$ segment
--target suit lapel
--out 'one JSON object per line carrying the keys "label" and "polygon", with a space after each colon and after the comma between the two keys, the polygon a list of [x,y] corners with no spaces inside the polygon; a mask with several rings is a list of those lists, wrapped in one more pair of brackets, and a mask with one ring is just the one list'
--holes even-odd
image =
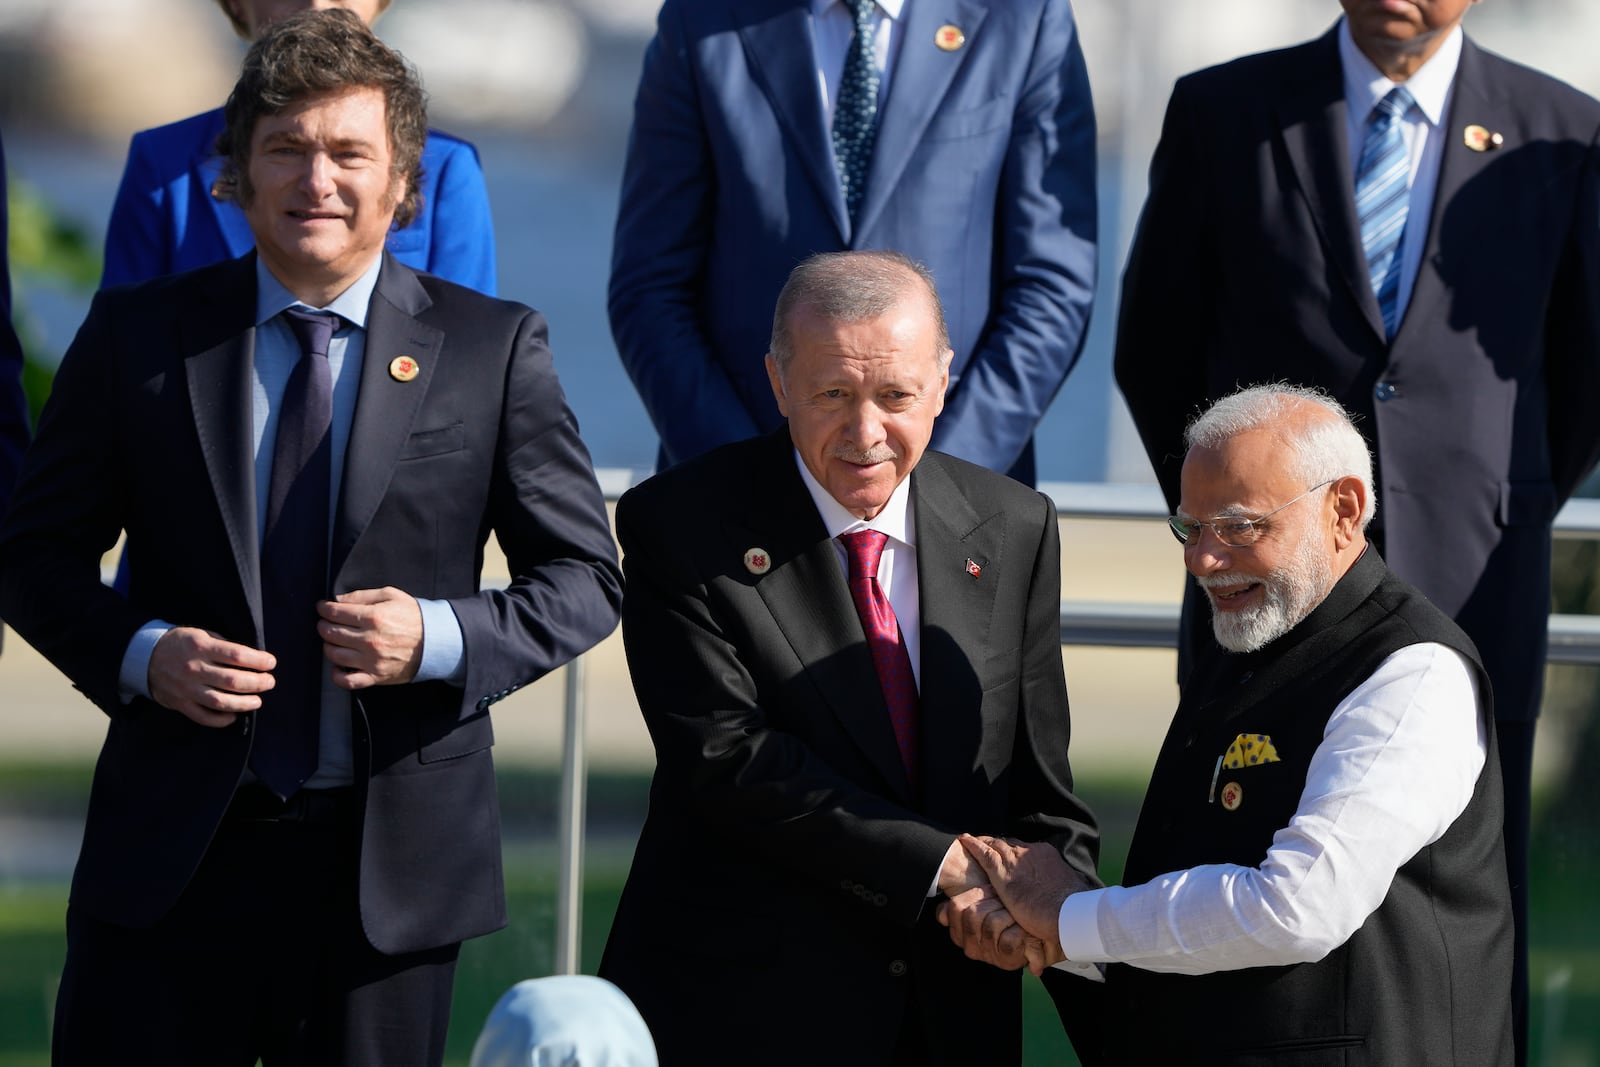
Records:
{"label": "suit lapel", "polygon": [[[1449,109],[1437,134],[1444,138],[1439,173],[1428,222],[1426,242],[1408,305],[1395,337],[1397,347],[1407,334],[1406,323],[1414,320],[1429,325],[1438,322],[1431,309],[1450,289],[1441,274],[1443,215],[1465,183],[1478,177],[1497,158],[1494,152],[1473,151],[1467,147],[1460,131],[1472,123],[1490,130],[1508,130],[1517,126],[1499,86],[1488,81],[1479,48],[1469,39],[1464,39]],[[1526,191],[1507,190],[1509,196],[1526,195]]]}
{"label": "suit lapel", "polygon": [[835,717],[862,752],[902,799],[909,799],[909,787],[872,658],[834,546],[797,471],[787,431],[770,435],[771,451],[761,466],[776,475],[764,482],[771,487],[767,501],[748,510],[763,517],[763,527],[731,526],[729,551],[741,554],[750,546],[768,548],[773,567],[755,583],[761,599]]}
{"label": "suit lapel", "polygon": [[[912,474],[920,612],[920,731],[923,792],[930,814],[937,815],[940,796],[965,797],[975,754],[982,750],[982,688],[977,669],[993,650],[990,634],[998,585],[997,569],[1003,565],[1007,522],[1003,513],[979,514],[950,478],[937,455],[927,453]],[[968,570],[968,559],[980,569],[976,577]]]}
{"label": "suit lapel", "polygon": [[[347,448],[330,556],[335,591],[341,591],[337,575],[376,512],[436,369],[443,339],[443,332],[413,318],[432,303],[413,273],[386,253],[369,310],[359,389]],[[402,383],[389,374],[389,364],[400,355],[414,359],[419,371],[414,379]]]}
{"label": "suit lapel", "polygon": [[262,617],[252,436],[251,381],[255,333],[253,323],[256,293],[253,256],[246,256],[219,267],[208,276],[209,290],[189,308],[194,315],[180,318],[180,350],[188,354],[184,366],[192,413],[215,500],[221,513],[259,648],[262,640]]}
{"label": "suit lapel", "polygon": [[[883,102],[856,233],[866,232],[891,196],[929,122],[936,113],[956,73],[974,52],[988,8],[987,0],[945,0],[939,4],[915,2],[908,5],[888,96]],[[957,25],[967,36],[968,44],[951,52],[935,46],[937,28],[946,23]]]}
{"label": "suit lapel", "polygon": [[[849,241],[849,228],[843,196],[834,164],[831,136],[822,107],[817,80],[817,66],[809,0],[760,0],[755,6],[729,1],[753,78],[760,82],[772,108],[788,135],[798,147],[807,172],[836,227],[841,244]],[[753,14],[746,12],[748,5],[758,8]]]}
{"label": "suit lapel", "polygon": [[1381,314],[1370,283],[1354,205],[1353,172],[1346,132],[1346,105],[1335,29],[1303,50],[1307,61],[1300,84],[1281,93],[1275,105],[1284,145],[1327,255],[1337,268],[1377,337],[1386,338]]}

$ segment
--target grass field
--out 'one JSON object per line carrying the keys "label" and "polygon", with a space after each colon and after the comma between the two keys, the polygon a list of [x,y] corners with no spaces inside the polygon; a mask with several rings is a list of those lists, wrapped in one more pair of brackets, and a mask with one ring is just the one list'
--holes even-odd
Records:
{"label": "grass field", "polygon": [[[1600,867],[1591,841],[1539,837],[1535,859],[1533,1064],[1543,1067],[1575,1067],[1600,1063],[1600,916],[1593,904]],[[549,972],[554,954],[555,854],[547,835],[538,832],[554,824],[555,776],[542,772],[503,770],[502,794],[508,831],[507,874],[512,922],[509,930],[465,944],[459,966],[447,1063],[465,1067],[478,1027],[501,992],[520,979]],[[66,886],[61,880],[18,880],[1,868],[0,909],[0,1063],[10,1067],[44,1067],[48,1062],[49,1017],[64,947],[62,929]],[[597,774],[590,782],[591,844],[587,851],[583,920],[583,970],[594,971],[624,877],[631,848],[629,832],[642,815],[647,782],[642,776]],[[87,768],[78,766],[0,766],[0,813],[69,818],[80,810],[87,788]],[[1101,817],[1106,843],[1101,874],[1113,882],[1117,878],[1144,783],[1090,779],[1079,782],[1080,792]],[[1049,1000],[1036,980],[1024,977],[1024,1034],[1026,1067],[1072,1067],[1077,1063]]]}

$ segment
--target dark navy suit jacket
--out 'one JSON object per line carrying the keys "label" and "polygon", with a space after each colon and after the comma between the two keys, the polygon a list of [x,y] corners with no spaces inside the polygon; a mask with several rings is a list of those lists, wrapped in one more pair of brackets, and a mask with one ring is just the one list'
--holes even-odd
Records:
{"label": "dark navy suit jacket", "polygon": [[[146,280],[240,256],[254,248],[254,240],[243,212],[234,202],[217,200],[209,194],[222,169],[213,147],[224,126],[221,108],[134,135],[107,229],[103,286]],[[423,154],[423,210],[406,228],[390,233],[387,249],[406,265],[492,295],[496,292],[495,248],[488,199],[476,150],[471,144],[438,131],[429,131]]]}
{"label": "dark navy suit jacket", "polygon": [[[872,161],[857,222],[847,216],[817,82],[809,0],[666,0],[645,58],[625,168],[610,287],[610,315],[619,353],[662,440],[664,461],[671,464],[781,424],[763,366],[775,300],[792,267],[809,254],[850,249],[895,249],[925,263],[934,275],[948,318],[954,355],[950,394],[931,447],[1032,480],[1031,434],[1080,352],[1095,286],[1095,123],[1084,62],[1069,0],[911,0],[904,13],[902,44],[880,112]],[[960,29],[965,43],[947,52],[935,43],[942,25]]]}
{"label": "dark navy suit jacket", "polygon": [[[540,314],[416,272],[386,256],[370,306],[366,351],[330,548],[333,592],[392,585],[418,597],[448,599],[460,623],[466,651],[466,680],[372,688],[350,698],[358,791],[363,803],[359,908],[365,936],[378,950],[397,954],[451,943],[503,926],[505,914],[489,707],[606,636],[618,619],[621,582],[602,495],[554,371]],[[249,714],[225,728],[207,728],[141,697],[124,706],[117,691],[119,666],[134,630],[154,617],[214,631],[230,640],[262,648],[261,599],[251,450],[250,373],[256,294],[254,254],[138,286],[102,290],[62,364],[0,537],[0,614],[108,715],[107,737],[97,764],[71,903],[108,922],[148,927],[168,911],[196,868],[247,764],[253,737]],[[137,560],[126,597],[100,584],[99,561],[124,529]],[[484,544],[493,529],[513,576],[505,589],[480,590]],[[403,383],[388,372],[393,355],[412,356],[421,372]]]}
{"label": "dark navy suit jacket", "polygon": [[[1408,221],[1428,226],[1425,250],[1405,315],[1393,340],[1386,341],[1359,241],[1336,29],[1316,41],[1211,68],[1179,80],[1172,96],[1124,281],[1116,359],[1116,374],[1170,505],[1178,503],[1183,428],[1202,406],[1242,385],[1286,379],[1327,389],[1354,414],[1375,454],[1379,487],[1375,537],[1393,571],[1455,619],[1474,641],[1492,680],[1497,718],[1519,720],[1537,715],[1550,601],[1551,519],[1600,456],[1600,174],[1600,103],[1559,82],[1464,42],[1453,93],[1431,218]],[[1502,147],[1475,152],[1463,132],[1474,124],[1503,137]],[[1204,627],[1205,608],[1190,613]]]}
{"label": "dark navy suit jacket", "polygon": [[8,233],[6,206],[4,150],[0,144],[0,517],[4,514],[29,438],[28,408],[22,385],[23,353],[12,323],[12,307],[7,243]]}

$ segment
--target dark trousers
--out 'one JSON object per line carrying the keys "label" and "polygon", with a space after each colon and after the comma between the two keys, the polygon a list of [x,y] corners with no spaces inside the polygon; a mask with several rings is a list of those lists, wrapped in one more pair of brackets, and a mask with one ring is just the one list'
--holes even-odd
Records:
{"label": "dark trousers", "polygon": [[362,934],[356,894],[358,814],[343,790],[292,798],[287,805],[245,787],[174,910],[148,930],[109,924],[70,906],[67,917],[67,957],[57,1001],[52,1058],[57,1067],[112,1063],[253,1067],[258,1059],[267,1067],[336,1064],[435,1067],[442,1062],[458,944],[393,958],[375,951]]}
{"label": "dark trousers", "polygon": [[1528,925],[1529,917],[1528,866],[1531,810],[1531,774],[1536,720],[1495,722],[1505,797],[1504,834],[1514,920],[1514,944],[1512,1006],[1515,1064],[1519,1066],[1527,1064],[1529,1019]]}

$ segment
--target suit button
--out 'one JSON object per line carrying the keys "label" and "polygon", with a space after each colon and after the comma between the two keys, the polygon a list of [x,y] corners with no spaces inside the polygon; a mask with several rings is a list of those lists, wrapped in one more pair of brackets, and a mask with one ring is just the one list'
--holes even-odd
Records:
{"label": "suit button", "polygon": [[1374,388],[1374,396],[1378,401],[1383,402],[1393,399],[1398,395],[1398,390],[1396,386],[1389,382],[1378,382]]}
{"label": "suit button", "polygon": [[907,972],[907,965],[904,960],[896,959],[891,962],[889,968],[890,974],[895,977],[903,977]]}

